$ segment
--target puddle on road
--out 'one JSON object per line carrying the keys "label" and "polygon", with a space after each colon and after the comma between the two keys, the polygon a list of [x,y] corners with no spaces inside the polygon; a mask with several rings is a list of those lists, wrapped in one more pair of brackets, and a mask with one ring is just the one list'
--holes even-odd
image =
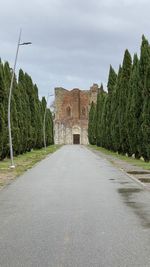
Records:
{"label": "puddle on road", "polygon": [[145,203],[141,203],[137,201],[136,200],[137,194],[144,190],[142,189],[132,187],[134,188],[120,188],[118,189],[119,195],[120,193],[124,200],[124,202],[128,207],[132,208],[134,212],[140,219],[143,227],[146,228],[150,228],[150,211],[149,207],[147,208]]}
{"label": "puddle on road", "polygon": [[129,182],[125,181],[121,181],[118,183],[123,184],[129,184]]}
{"label": "puddle on road", "polygon": [[143,190],[139,188],[120,188],[119,187],[118,192],[125,195],[131,195],[133,193],[137,193]]}

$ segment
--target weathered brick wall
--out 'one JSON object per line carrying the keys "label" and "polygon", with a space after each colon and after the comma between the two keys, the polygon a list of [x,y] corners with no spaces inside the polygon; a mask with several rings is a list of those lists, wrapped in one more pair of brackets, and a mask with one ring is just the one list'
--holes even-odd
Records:
{"label": "weathered brick wall", "polygon": [[80,143],[83,144],[88,144],[88,136],[87,132],[88,126],[88,115],[90,107],[90,105],[92,101],[96,103],[97,94],[99,89],[98,85],[94,84],[90,89],[91,90],[82,90],[76,89],[76,88],[70,91],[60,87],[61,88],[55,88],[55,119],[54,123],[55,139],[55,143],[58,144],[72,144],[73,142],[73,134],[79,134],[80,136]]}

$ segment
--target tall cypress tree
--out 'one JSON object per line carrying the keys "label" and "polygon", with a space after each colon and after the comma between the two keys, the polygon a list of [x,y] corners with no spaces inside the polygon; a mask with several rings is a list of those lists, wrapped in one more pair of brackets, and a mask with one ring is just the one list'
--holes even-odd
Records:
{"label": "tall cypress tree", "polygon": [[147,69],[146,77],[145,82],[144,90],[143,95],[143,105],[142,118],[142,122],[141,129],[142,127],[143,145],[143,156],[146,162],[150,160],[150,64]]}
{"label": "tall cypress tree", "polygon": [[138,139],[138,133],[141,126],[140,123],[141,110],[140,107],[142,101],[141,96],[140,80],[139,69],[139,60],[136,54],[134,56],[132,70],[129,86],[130,88],[128,97],[127,110],[126,116],[127,124],[127,130],[129,145],[129,155],[135,154],[135,157],[138,158],[140,157],[139,151],[138,146],[139,148]]}
{"label": "tall cypress tree", "polygon": [[107,86],[108,90],[108,92],[111,96],[112,91],[113,93],[114,87],[116,84],[117,79],[117,75],[112,66],[110,65],[109,73]]}
{"label": "tall cypress tree", "polygon": [[108,90],[107,104],[107,108],[106,123],[106,133],[105,135],[107,139],[107,148],[109,149],[113,149],[113,143],[111,129],[111,123],[114,115],[115,109],[112,114],[113,101],[112,103],[113,97],[113,95],[117,79],[117,75],[115,71],[114,70],[110,64],[110,68],[109,73],[107,86]]}
{"label": "tall cypress tree", "polygon": [[21,137],[19,129],[19,125],[18,122],[19,118],[18,118],[21,112],[21,110],[19,110],[19,113],[17,109],[18,105],[18,91],[17,80],[15,76],[14,78],[13,89],[12,93],[11,104],[11,121],[12,139],[13,149],[14,155],[16,155],[20,154],[21,151],[20,150]]}
{"label": "tall cypress tree", "polygon": [[108,148],[108,142],[109,136],[106,136],[106,133],[108,125],[107,118],[108,120],[108,95],[105,91],[105,93],[103,93],[103,101],[102,108],[101,123],[101,146],[107,148]]}
{"label": "tall cypress tree", "polygon": [[53,136],[53,123],[52,114],[50,110],[50,109],[47,108],[47,112],[46,115],[47,113],[46,120],[46,137],[47,145],[52,145],[54,143]]}
{"label": "tall cypress tree", "polygon": [[96,129],[96,142],[98,146],[102,146],[102,123],[103,107],[105,98],[105,94],[103,90],[103,85],[101,85],[100,91],[97,96],[97,100],[96,115],[97,126]]}
{"label": "tall cypress tree", "polygon": [[36,148],[42,148],[43,140],[43,124],[42,119],[43,119],[41,103],[38,97],[38,88],[36,84],[34,85],[35,95],[35,101],[36,107],[35,105],[36,111],[36,115],[37,113],[36,120],[36,125],[35,129],[37,133],[36,144]]}
{"label": "tall cypress tree", "polygon": [[25,79],[25,83],[27,95],[28,95],[30,111],[31,115],[31,123],[30,127],[31,131],[31,140],[30,149],[36,147],[37,139],[36,124],[36,120],[37,114],[36,109],[35,92],[33,83],[31,78],[26,72],[24,78]]}
{"label": "tall cypress tree", "polygon": [[127,109],[127,105],[129,90],[129,82],[131,73],[132,61],[131,56],[128,50],[126,50],[124,56],[122,70],[121,77],[119,97],[119,115],[120,113],[119,120],[119,127],[120,137],[121,153],[126,154],[124,153],[129,153],[129,144],[127,132],[126,126],[127,127],[126,115]]}
{"label": "tall cypress tree", "polygon": [[[42,101],[39,100],[38,93],[38,89],[36,85],[32,81],[31,77],[26,73],[21,70],[19,72],[18,82],[16,76],[14,78],[12,94],[11,103],[11,123],[12,137],[13,151],[15,155],[29,151],[33,148],[41,148],[43,145],[43,118],[44,114],[42,105]],[[8,110],[8,101],[9,91],[12,73],[12,70],[9,66],[8,61],[3,64],[0,59],[0,159],[2,159],[9,155],[8,129],[8,120],[7,116]],[[53,144],[53,120],[51,112],[48,108],[47,110],[46,131],[47,144]]]}
{"label": "tall cypress tree", "polygon": [[28,151],[30,151],[31,147],[31,113],[30,109],[29,98],[27,92],[25,77],[25,76],[24,72],[20,69],[19,73],[18,84],[19,89],[21,96],[22,113],[22,117],[20,121],[20,126],[22,134],[22,153]]}
{"label": "tall cypress tree", "polygon": [[96,143],[96,119],[95,121],[96,115],[96,108],[94,102],[93,104],[93,100],[92,102],[89,114],[89,118],[88,129],[88,133],[89,143],[93,145],[97,144]]}
{"label": "tall cypress tree", "polygon": [[150,63],[150,49],[148,40],[146,39],[144,35],[142,37],[141,49],[140,54],[140,77],[142,89],[143,90],[145,85],[146,79],[147,69]]}
{"label": "tall cypress tree", "polygon": [[[144,125],[143,119],[145,118],[145,115],[142,115],[146,112],[143,110],[146,110],[146,104],[144,103],[145,99],[145,90],[147,86],[148,82],[148,75],[149,77],[148,71],[149,73],[148,69],[150,64],[150,48],[148,40],[146,39],[144,35],[142,37],[141,49],[140,58],[139,70],[140,74],[140,80],[139,84],[142,96],[141,99],[141,103],[139,103],[139,109],[141,112],[139,119],[140,126],[141,125],[143,125],[143,127],[140,127],[139,131],[138,132],[138,148],[139,154],[145,158],[145,146],[143,141],[144,135],[143,137],[144,131]],[[146,101],[147,103],[147,100]]]}
{"label": "tall cypress tree", "polygon": [[8,131],[8,103],[9,91],[11,79],[12,71],[9,66],[9,64],[8,62],[4,62],[6,63],[2,64],[2,72],[3,82],[3,86],[5,93],[5,97],[3,102],[4,112],[5,129],[4,140],[3,138],[4,143],[3,150],[3,158],[4,158],[9,155],[9,148]]}
{"label": "tall cypress tree", "polygon": [[110,126],[111,135],[112,145],[112,151],[113,149],[116,153],[118,150],[119,154],[121,151],[120,134],[119,128],[120,128],[119,120],[120,118],[119,102],[120,92],[121,82],[122,68],[123,67],[119,66],[119,69],[117,78],[116,83],[114,87],[114,89],[112,93],[111,110],[112,118]]}
{"label": "tall cypress tree", "polygon": [[0,61],[0,159],[3,159],[5,157],[5,153],[4,149],[5,145],[4,139],[5,133],[5,117],[4,104],[4,100],[6,96],[5,91],[3,80],[2,73],[2,64]]}

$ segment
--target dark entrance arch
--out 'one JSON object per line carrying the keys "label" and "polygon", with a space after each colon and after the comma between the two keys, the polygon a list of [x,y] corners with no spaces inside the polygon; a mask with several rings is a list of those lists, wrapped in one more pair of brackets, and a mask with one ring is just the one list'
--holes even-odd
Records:
{"label": "dark entrance arch", "polygon": [[80,144],[80,134],[73,134],[73,144]]}

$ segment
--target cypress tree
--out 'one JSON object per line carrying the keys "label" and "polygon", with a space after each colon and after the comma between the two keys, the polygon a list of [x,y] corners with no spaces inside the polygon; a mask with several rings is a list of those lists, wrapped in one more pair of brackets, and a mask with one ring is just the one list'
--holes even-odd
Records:
{"label": "cypress tree", "polygon": [[38,97],[38,88],[36,84],[34,85],[35,95],[36,111],[37,116],[36,117],[36,127],[35,129],[37,133],[36,146],[36,148],[42,148],[43,140],[43,133],[42,128],[43,130],[42,115],[42,110],[41,103]]}
{"label": "cypress tree", "polygon": [[31,150],[31,114],[29,101],[29,97],[27,93],[27,89],[26,85],[25,76],[24,72],[20,69],[19,73],[18,84],[19,89],[21,97],[22,112],[22,116],[20,119],[20,126],[22,134],[22,153],[26,152]]}
{"label": "cypress tree", "polygon": [[143,90],[145,85],[147,70],[148,67],[150,63],[150,49],[148,40],[146,39],[144,35],[142,37],[141,49],[140,56],[140,78],[142,89]]}
{"label": "cypress tree", "polygon": [[115,109],[112,114],[113,103],[112,100],[113,100],[113,96],[114,90],[116,83],[117,79],[117,75],[111,65],[110,67],[108,81],[107,85],[108,91],[107,103],[107,107],[106,124],[106,133],[105,135],[107,139],[107,148],[109,149],[113,149],[113,143],[111,129],[111,123],[114,115]]}
{"label": "cypress tree", "polygon": [[3,159],[5,157],[4,148],[4,137],[5,133],[4,128],[5,128],[4,113],[4,109],[2,103],[0,103],[0,159]]}
{"label": "cypress tree", "polygon": [[10,85],[11,77],[11,70],[8,62],[3,63],[5,64],[1,63],[1,71],[0,69],[2,80],[2,86],[4,95],[3,102],[3,111],[4,117],[3,121],[4,125],[3,140],[3,149],[2,158],[4,158],[9,155],[9,149],[8,132],[8,98]]}
{"label": "cypress tree", "polygon": [[4,102],[5,96],[6,98],[5,91],[3,82],[2,71],[2,64],[0,61],[0,159],[4,159],[3,158],[5,155],[4,150],[5,142],[4,144],[5,128],[5,117],[4,106]]}
{"label": "cypress tree", "polygon": [[17,116],[17,130],[15,134],[16,134],[18,142],[17,149],[17,154],[22,154],[24,151],[24,143],[27,137],[28,136],[24,136],[23,132],[24,130],[24,126],[26,123],[23,116],[24,110],[23,111],[24,105],[24,103],[23,103],[25,100],[23,95],[22,94],[21,88],[19,83],[17,83],[17,84],[13,91],[13,95],[15,100],[15,104]]}
{"label": "cypress tree", "polygon": [[102,146],[102,123],[103,107],[105,98],[105,94],[103,90],[103,85],[101,85],[100,91],[97,96],[97,101],[96,116],[97,125],[96,130],[96,140],[97,146]]}
{"label": "cypress tree", "polygon": [[[45,127],[45,132],[46,144],[49,145],[53,144],[54,143],[53,130],[53,121],[52,114],[50,110],[50,109],[47,108],[46,110]],[[43,127],[44,119],[45,109],[47,105],[45,97],[42,97],[41,106],[42,113],[41,111],[42,117],[42,141],[44,147],[44,140],[43,131]]]}
{"label": "cypress tree", "polygon": [[[141,92],[141,103],[139,103],[139,109],[141,113],[140,112],[139,121],[140,125],[143,125],[139,130],[138,133],[138,147],[139,155],[144,157],[146,161],[145,155],[147,154],[147,152],[145,153],[145,145],[143,141],[143,137],[145,141],[145,135],[143,135],[144,133],[146,118],[144,114],[147,108],[146,108],[148,100],[146,96],[145,91],[148,85],[148,75],[149,77],[148,71],[149,73],[148,69],[150,64],[150,48],[148,40],[146,39],[144,35],[142,37],[141,49],[140,58],[139,70],[140,74],[140,82],[139,84]],[[145,122],[143,121],[144,119],[145,121]],[[146,100],[146,104],[145,102]]]}
{"label": "cypress tree", "polygon": [[[42,111],[42,130],[43,144],[43,148],[44,146],[44,131],[43,133],[44,128],[43,130],[44,125],[44,121],[45,111],[47,104],[45,97],[42,97],[41,103]],[[45,120],[45,140],[46,138],[47,139],[47,136],[46,131],[47,133],[46,124],[46,117]],[[47,140],[46,141],[46,145],[47,144]],[[47,111],[46,112],[47,114]]]}
{"label": "cypress tree", "polygon": [[12,93],[11,104],[11,122],[12,138],[13,149],[14,155],[16,155],[20,154],[20,148],[21,138],[20,140],[21,134],[20,136],[19,130],[18,117],[21,112],[21,110],[17,111],[18,101],[18,89],[16,77],[14,77],[13,89]]}
{"label": "cypress tree", "polygon": [[52,114],[50,110],[51,109],[47,109],[46,118],[46,139],[47,145],[52,145],[54,143],[53,136],[53,123]]}
{"label": "cypress tree", "polygon": [[143,156],[146,162],[150,160],[150,64],[147,69],[146,77],[145,82],[143,98],[143,103],[142,120],[142,124],[143,148]]}
{"label": "cypress tree", "polygon": [[120,153],[121,151],[120,135],[119,126],[120,128],[119,121],[120,116],[119,103],[120,92],[121,82],[122,68],[123,67],[119,66],[119,69],[117,78],[116,83],[114,87],[114,89],[112,93],[111,110],[112,118],[110,126],[111,135],[112,143],[112,150],[113,150]]}
{"label": "cypress tree", "polygon": [[94,103],[92,102],[94,101],[92,101],[90,110],[89,115],[88,131],[88,135],[89,141],[90,144],[95,145],[96,143],[96,120],[95,122],[96,114],[96,108]]}
{"label": "cypress tree", "polygon": [[124,56],[122,69],[120,85],[119,94],[119,115],[120,113],[119,120],[119,127],[120,137],[121,153],[126,154],[124,153],[129,153],[129,144],[127,132],[126,126],[127,127],[126,115],[127,109],[127,105],[129,90],[129,82],[131,73],[132,61],[131,56],[128,50],[126,50]]}
{"label": "cypress tree", "polygon": [[26,91],[28,96],[29,102],[30,111],[31,115],[31,140],[30,149],[34,148],[36,147],[37,139],[36,122],[37,112],[36,108],[36,104],[35,97],[36,99],[34,87],[31,77],[26,73],[25,74],[25,81]]}
{"label": "cypress tree", "polygon": [[136,158],[139,158],[140,156],[138,146],[139,148],[138,139],[138,133],[141,126],[139,118],[140,120],[141,111],[140,107],[142,99],[141,98],[140,78],[139,71],[139,60],[136,54],[134,56],[132,70],[129,86],[130,88],[128,99],[126,119],[127,121],[127,131],[129,143],[129,155],[130,155],[134,154]]}
{"label": "cypress tree", "polygon": [[[33,148],[42,148],[43,144],[43,119],[44,113],[42,105],[42,101],[39,100],[38,93],[38,89],[35,83],[34,85],[31,78],[27,73],[25,73],[21,70],[19,71],[18,82],[15,75],[14,79],[13,88],[11,102],[11,125],[12,135],[13,151],[15,155],[29,151]],[[12,70],[9,66],[9,62],[2,63],[0,59],[0,159],[3,159],[7,156],[9,156],[8,133],[8,120],[7,116],[8,108],[8,100],[10,84],[11,80]],[[47,110],[46,131],[47,144],[53,144],[53,120],[51,112],[48,108]],[[46,100],[45,103],[46,106]],[[44,108],[45,111],[45,105]]]}
{"label": "cypress tree", "polygon": [[105,91],[105,93],[103,93],[103,101],[102,108],[101,123],[101,146],[105,148],[108,148],[108,142],[109,136],[106,136],[106,131],[108,126],[107,122],[108,116],[108,95]]}
{"label": "cypress tree", "polygon": [[110,66],[109,73],[107,86],[109,95],[111,95],[114,89],[114,87],[116,84],[117,79],[117,75],[115,71],[114,70],[110,64]]}

